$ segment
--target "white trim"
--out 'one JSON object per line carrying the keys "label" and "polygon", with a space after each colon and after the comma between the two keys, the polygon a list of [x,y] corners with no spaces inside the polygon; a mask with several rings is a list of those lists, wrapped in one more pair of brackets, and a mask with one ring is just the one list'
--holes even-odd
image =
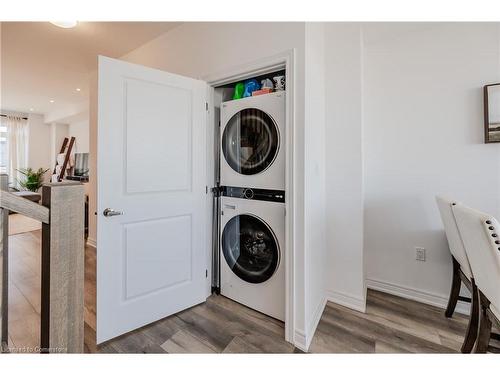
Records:
{"label": "white trim", "polygon": [[206,111],[206,186],[207,190],[205,198],[207,210],[206,225],[206,243],[207,247],[206,252],[207,261],[206,298],[208,298],[212,293],[212,289],[213,249],[213,194],[210,188],[215,187],[214,174],[215,167],[214,146],[215,137],[214,133],[215,129],[214,118],[214,91],[213,87],[207,84],[206,91],[206,102],[208,107]]}
{"label": "white trim", "polygon": [[92,238],[88,237],[87,240],[87,245],[93,247],[93,248],[97,248],[96,240]]}
{"label": "white trim", "polygon": [[308,350],[313,338],[324,311],[327,302],[327,298],[326,295],[325,295],[317,306],[317,307],[313,315],[313,316],[312,320],[307,329],[306,338],[305,336],[306,351],[309,351]]}
{"label": "white trim", "polygon": [[303,351],[308,352],[311,343],[315,333],[318,325],[320,321],[327,302],[326,295],[321,300],[316,309],[313,315],[313,319],[307,328],[307,333],[299,329],[295,330],[294,335],[294,346]]}
{"label": "white trim", "polygon": [[[382,292],[430,305],[446,309],[449,297],[425,291],[397,285],[383,281],[371,279],[367,279],[366,284],[368,289],[376,290]],[[469,315],[470,304],[458,301],[455,311],[462,314]]]}
{"label": "white trim", "polygon": [[306,343],[306,337],[305,333],[301,330],[297,329],[294,333],[293,342],[294,340],[294,346],[299,349],[305,352],[309,351],[308,350],[308,346]]}
{"label": "white trim", "polygon": [[285,207],[285,248],[287,252],[286,260],[286,304],[285,327],[285,339],[291,342],[295,328],[295,302],[294,298],[296,288],[294,271],[297,245],[294,239],[294,234],[296,233],[295,222],[295,202],[297,198],[295,193],[294,182],[295,170],[296,166],[294,153],[295,147],[295,140],[294,135],[296,131],[295,102],[295,86],[296,82],[295,67],[295,49],[285,52],[283,56],[285,62],[287,87],[286,104],[286,153],[285,186],[287,197]]}
{"label": "white trim", "polygon": [[294,262],[296,254],[296,246],[293,235],[295,231],[293,215],[296,197],[293,187],[295,165],[294,154],[294,136],[296,127],[295,106],[295,85],[296,81],[295,68],[296,49],[291,49],[281,53],[246,64],[224,70],[218,73],[200,78],[213,87],[220,86],[224,84],[279,69],[286,69],[286,140],[286,146],[285,188],[287,197],[285,205],[286,214],[285,235],[285,246],[287,250],[285,274],[286,282],[285,292],[286,296],[285,331],[285,340],[302,349],[300,345],[305,348],[305,334],[295,332],[295,308],[294,293],[295,289]]}
{"label": "white trim", "polygon": [[288,68],[289,59],[294,57],[294,49],[278,53],[278,54],[260,59],[249,63],[236,66],[231,68],[223,69],[224,70],[199,78],[202,80],[207,82],[210,86],[216,87],[248,78],[261,75],[281,69],[285,69]]}
{"label": "white trim", "polygon": [[326,293],[326,299],[331,302],[363,313],[367,312],[366,311],[366,299],[361,297],[346,293],[329,290]]}

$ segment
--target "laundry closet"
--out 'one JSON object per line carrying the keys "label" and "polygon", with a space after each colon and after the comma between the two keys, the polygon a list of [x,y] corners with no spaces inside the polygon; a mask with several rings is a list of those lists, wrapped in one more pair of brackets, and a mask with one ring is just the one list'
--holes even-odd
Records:
{"label": "laundry closet", "polygon": [[270,59],[264,65],[242,68],[217,77],[201,80],[101,56],[99,60],[97,95],[97,208],[97,342],[100,343],[203,302],[213,293],[218,293],[265,314],[285,322],[285,338],[292,341],[294,297],[292,241],[293,216],[285,213],[293,212],[291,151],[292,133],[286,128],[292,124],[293,82],[289,68],[294,54],[290,52]]}
{"label": "laundry closet", "polygon": [[240,81],[229,83],[214,89],[214,130],[215,180],[212,236],[213,242],[212,281],[213,291],[281,321],[285,321],[285,259],[286,255],[285,240],[285,175],[286,93],[285,70],[279,70]]}

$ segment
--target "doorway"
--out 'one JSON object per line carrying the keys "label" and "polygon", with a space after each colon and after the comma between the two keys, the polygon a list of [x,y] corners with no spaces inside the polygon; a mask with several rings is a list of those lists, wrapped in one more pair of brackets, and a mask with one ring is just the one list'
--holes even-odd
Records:
{"label": "doorway", "polygon": [[[209,189],[214,186],[213,173],[215,167],[214,134],[215,88],[232,81],[284,69],[287,83],[286,110],[286,189],[288,196],[285,212],[294,213],[293,168],[293,148],[294,120],[293,116],[294,78],[293,70],[294,50],[244,66],[200,81],[106,58],[99,60],[110,64],[99,75],[98,178],[99,186],[98,193],[97,314],[97,341],[101,342],[200,302],[199,286],[194,287],[190,270],[196,270],[197,286],[201,280],[199,271],[203,268],[204,299],[211,295],[212,228],[212,199]],[[286,302],[285,325],[285,339],[292,343],[294,335],[293,264],[294,253],[293,230],[293,213],[285,216],[285,245],[288,254],[285,258]],[[175,128],[181,140],[187,137],[204,138],[204,144],[171,142],[167,145],[159,144],[154,132],[164,132],[167,137],[170,133],[157,122],[157,113],[167,125],[172,116],[163,112],[165,100],[176,105],[168,107],[178,121],[187,123],[194,118],[196,123],[207,123],[203,131],[192,127],[186,134],[182,126]],[[205,239],[203,247],[206,256],[203,267],[198,257],[183,257],[183,250],[171,256],[162,253],[163,243],[177,243],[176,248],[190,250],[191,243],[186,243],[183,239],[194,238],[192,228]],[[153,157],[154,164],[160,168],[173,168],[178,178],[155,180],[154,189],[144,189],[143,182],[151,178],[145,171],[148,166],[141,158],[145,154]],[[175,159],[181,162],[202,161],[205,171],[191,172],[191,178],[182,173],[182,169],[175,165],[161,164],[165,159],[162,150],[174,150],[179,147],[183,149],[185,158],[169,155],[169,160]],[[181,203],[186,201],[179,192],[193,193],[198,203],[183,214]],[[205,231],[198,232],[200,227],[189,220],[203,206],[204,220],[196,219],[198,224],[205,220]],[[178,214],[171,216],[170,205],[159,204],[167,193],[171,195],[167,203],[179,208]],[[202,84],[206,100],[203,106],[205,120],[201,121],[200,105]],[[157,262],[159,256],[173,268],[166,271]],[[198,201],[203,175],[203,205]],[[135,317],[133,322],[120,321],[122,316]],[[118,296],[113,306],[109,304],[108,296]],[[175,185],[179,181],[193,181],[196,176],[196,183]],[[180,295],[183,303],[173,306],[171,301],[177,301]],[[192,111],[190,117],[178,111]],[[140,264],[144,258],[150,259],[149,263]],[[143,308],[148,308],[148,314],[141,314]],[[175,268],[173,260],[182,261]],[[148,210],[151,216],[140,216]],[[108,331],[100,336],[100,328]],[[117,172],[114,176],[108,175],[109,171]],[[129,213],[136,215],[131,222]],[[162,217],[154,216],[159,212],[163,212]],[[143,131],[145,126],[153,132]],[[107,315],[105,319],[98,318],[103,314]],[[141,249],[142,255],[138,254],[136,249]],[[161,298],[166,293],[170,298]],[[146,147],[153,142],[154,147]],[[120,202],[120,194],[124,197]]]}
{"label": "doorway", "polygon": [[[295,257],[294,226],[294,220],[293,215],[296,198],[294,194],[293,183],[295,165],[293,156],[295,125],[294,111],[295,83],[294,65],[295,55],[295,50],[288,50],[276,55],[247,64],[227,69],[219,73],[201,78],[209,84],[208,100],[208,108],[213,109],[208,115],[207,152],[207,176],[217,176],[215,160],[219,158],[218,152],[219,148],[214,144],[214,140],[220,137],[217,120],[220,116],[220,105],[223,100],[223,91],[216,89],[254,77],[263,77],[274,72],[284,72],[286,84],[285,122],[286,134],[284,142],[286,151],[285,160],[285,189],[287,197],[285,204],[285,247],[287,254],[285,261],[285,340],[293,344],[295,328],[294,323],[295,308],[294,299],[294,261]],[[207,252],[207,262],[214,262],[213,253],[219,250],[210,248]],[[207,212],[208,218],[213,216],[213,204],[211,196],[206,206],[210,208]],[[214,233],[211,220],[207,220],[208,225],[207,233]],[[208,186],[215,186],[215,179],[208,180]],[[211,284],[207,289],[211,291]],[[214,272],[212,267],[210,272]]]}

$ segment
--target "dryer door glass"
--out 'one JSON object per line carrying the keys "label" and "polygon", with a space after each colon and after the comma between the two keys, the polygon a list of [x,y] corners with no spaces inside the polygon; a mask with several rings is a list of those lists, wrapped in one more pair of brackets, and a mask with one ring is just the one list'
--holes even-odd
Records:
{"label": "dryer door glass", "polygon": [[232,271],[240,278],[250,283],[261,283],[269,279],[275,272],[279,264],[279,246],[273,232],[266,223],[254,216],[248,215],[240,215],[232,218],[225,226],[222,235],[222,249],[225,260]]}
{"label": "dryer door glass", "polygon": [[269,167],[273,162],[278,152],[279,146],[279,136],[278,129],[273,119],[267,114],[259,109],[249,108],[241,111],[234,115],[228,122],[224,130],[222,141],[222,149],[225,159],[231,168],[240,174],[249,175],[260,173]]}

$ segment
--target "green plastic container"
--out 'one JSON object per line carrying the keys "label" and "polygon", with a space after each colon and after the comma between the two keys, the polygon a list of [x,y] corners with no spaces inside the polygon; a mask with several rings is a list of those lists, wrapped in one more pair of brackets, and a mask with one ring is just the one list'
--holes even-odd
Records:
{"label": "green plastic container", "polygon": [[245,91],[245,86],[243,82],[240,82],[235,85],[235,87],[233,96],[233,100],[241,99],[243,97],[244,89]]}

